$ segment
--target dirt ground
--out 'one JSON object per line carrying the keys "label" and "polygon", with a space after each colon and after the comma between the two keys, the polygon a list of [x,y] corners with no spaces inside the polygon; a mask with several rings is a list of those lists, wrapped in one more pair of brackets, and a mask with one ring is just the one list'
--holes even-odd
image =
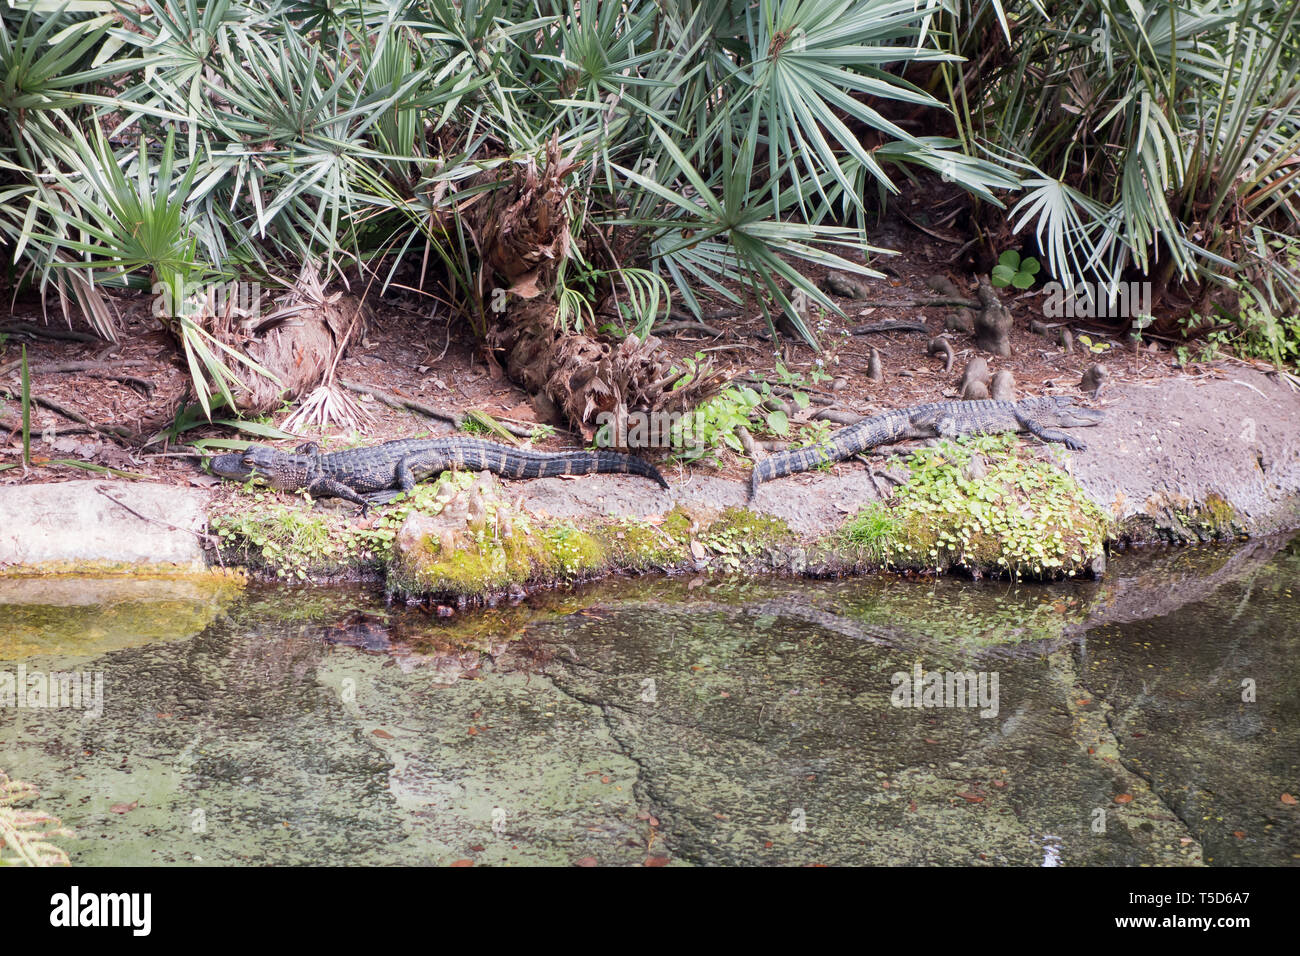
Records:
{"label": "dirt ground", "polygon": [[[746,304],[740,316],[716,320],[718,337],[693,328],[663,337],[663,348],[676,359],[704,351],[734,375],[777,381],[776,365],[806,375],[823,369],[831,378],[807,389],[815,400],[802,416],[827,408],[858,414],[957,396],[960,374],[973,355],[983,355],[993,373],[1004,368],[1014,373],[1017,397],[1050,393],[1076,395],[1082,374],[1094,361],[1105,368],[1108,380],[1097,401],[1113,413],[1109,422],[1088,434],[1091,451],[1072,455],[1072,466],[1095,497],[1120,515],[1146,505],[1157,492],[1172,496],[1242,488],[1235,505],[1263,516],[1300,480],[1300,393],[1265,366],[1233,359],[1181,368],[1171,342],[1152,340],[1131,349],[1123,328],[1080,319],[1070,322],[1077,340],[1081,332],[1106,347],[1095,354],[1079,342],[1069,355],[1052,338],[1029,331],[1030,320],[1043,320],[1041,290],[1018,294],[1002,289],[1002,299],[1015,316],[1012,359],[976,352],[970,334],[947,332],[956,356],[951,370],[926,348],[955,307],[863,306],[853,299],[836,298],[848,321],[830,314],[816,324],[824,349],[820,354],[803,344],[765,339],[767,325],[756,302]],[[11,331],[0,353],[0,370],[17,360],[19,342],[27,343],[34,393],[101,425],[119,426],[149,438],[167,426],[190,392],[181,357],[141,297],[119,299],[124,328],[119,342],[56,341]],[[377,319],[340,364],[340,378],[450,411],[480,410],[523,425],[536,420],[526,394],[506,379],[492,376],[473,340],[454,319],[409,300],[371,300]],[[32,409],[33,455],[39,459],[76,458],[174,483],[222,490],[187,453],[160,440],[146,447],[105,437],[47,408]],[[862,281],[872,299],[901,303],[934,296],[925,281],[934,274],[948,275],[965,295],[974,296],[975,278],[950,270],[954,245],[893,221],[871,235],[874,244],[907,252],[871,261],[887,278]],[[877,494],[874,483],[861,463],[841,463],[827,472],[799,475],[763,488],[757,504],[808,530],[827,527]],[[533,481],[520,491],[531,508],[556,515],[666,511],[670,496],[641,481],[611,476]],[[747,464],[733,458],[722,465],[665,466],[673,500],[743,504]],[[451,434],[451,424],[362,399],[375,420],[356,440],[371,443],[397,438]],[[17,369],[0,373],[0,386],[14,397],[0,400],[0,464],[21,462]],[[0,470],[0,484],[85,479],[87,472],[62,464]],[[886,320],[924,321],[929,333],[843,334],[846,327]],[[51,365],[90,361],[108,363],[112,371],[140,381],[117,381],[98,371],[43,371]],[[38,303],[19,303],[0,323],[44,323]],[[544,451],[580,447],[578,435],[562,430],[532,446]],[[880,350],[885,380],[874,384],[865,375],[871,348]],[[239,437],[227,427],[203,427],[183,437]],[[705,319],[729,306],[719,299],[705,306]],[[68,325],[54,317],[46,328],[57,333]],[[271,417],[277,426],[291,413],[287,407]]]}

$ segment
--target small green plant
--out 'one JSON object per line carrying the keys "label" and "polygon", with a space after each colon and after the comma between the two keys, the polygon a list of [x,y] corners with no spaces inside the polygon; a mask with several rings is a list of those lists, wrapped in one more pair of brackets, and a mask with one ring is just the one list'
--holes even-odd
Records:
{"label": "small green plant", "polygon": [[1080,334],[1077,339],[1078,343],[1088,350],[1091,354],[1100,354],[1105,352],[1112,348],[1112,343],[1095,341],[1089,336],[1085,334]]}
{"label": "small green plant", "polygon": [[1028,289],[1035,283],[1035,277],[1041,269],[1040,263],[1032,257],[1022,258],[1017,250],[1007,250],[1002,253],[991,274],[991,282],[993,286],[1000,287],[1012,286],[1018,289]]}
{"label": "small green plant", "polygon": [[[1100,551],[1105,537],[1107,519],[1101,510],[1088,500],[1072,477],[1050,462],[1021,458],[1015,436],[998,435],[980,437],[918,450],[906,460],[910,478],[888,501],[873,503],[848,520],[841,533],[847,541],[862,548],[867,558],[887,567],[940,570],[955,567],[976,571],[1000,570],[1014,577],[1073,575]],[[970,466],[977,455],[984,459],[984,467],[977,471]]]}
{"label": "small green plant", "polygon": [[720,464],[719,452],[725,447],[738,454],[743,454],[744,448],[736,432],[739,427],[752,427],[763,398],[756,390],[748,386],[730,386],[683,417],[672,433],[675,454],[678,459],[687,462],[694,462],[708,459]]}
{"label": "small green plant", "polygon": [[901,524],[896,516],[886,508],[868,508],[859,512],[843,529],[843,537],[850,543],[864,550],[872,561],[883,564],[899,549],[902,532]]}
{"label": "small green plant", "polygon": [[[209,420],[209,410],[214,413],[226,408],[226,399],[219,394],[212,397],[207,411],[198,403],[182,405],[175,414],[172,423],[156,434],[147,442],[146,446],[165,441],[169,444],[176,444],[185,432],[211,424],[222,425],[259,438],[278,440],[293,440],[295,436],[273,426],[268,415],[257,421],[237,418],[220,418]],[[203,442],[203,447],[245,447],[247,442],[215,444],[210,439]]]}

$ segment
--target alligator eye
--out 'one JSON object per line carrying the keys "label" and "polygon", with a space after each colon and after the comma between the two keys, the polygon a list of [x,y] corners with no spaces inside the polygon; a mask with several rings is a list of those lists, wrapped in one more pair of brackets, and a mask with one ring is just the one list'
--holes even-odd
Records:
{"label": "alligator eye", "polygon": [[242,460],[245,465],[254,466],[255,462],[252,456],[245,456]]}

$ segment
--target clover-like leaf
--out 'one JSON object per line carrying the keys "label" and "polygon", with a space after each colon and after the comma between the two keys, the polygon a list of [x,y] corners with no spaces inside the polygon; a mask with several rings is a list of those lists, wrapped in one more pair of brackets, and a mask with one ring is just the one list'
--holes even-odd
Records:
{"label": "clover-like leaf", "polygon": [[993,268],[991,275],[991,283],[996,287],[1004,287],[1010,284],[1017,274],[1014,268],[1000,264]]}
{"label": "clover-like leaf", "polygon": [[1006,250],[999,256],[998,263],[999,265],[1008,267],[1013,272],[1018,271],[1021,263],[1021,258],[1019,252],[1015,250]]}

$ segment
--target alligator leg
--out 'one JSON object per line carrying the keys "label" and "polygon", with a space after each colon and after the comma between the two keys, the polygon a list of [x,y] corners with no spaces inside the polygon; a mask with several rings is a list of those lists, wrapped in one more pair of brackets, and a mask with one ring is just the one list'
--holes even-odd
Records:
{"label": "alligator leg", "polygon": [[1062,431],[1045,427],[1030,417],[1017,414],[1017,418],[1024,430],[1045,442],[1063,443],[1068,449],[1079,451],[1086,450],[1086,444]]}
{"label": "alligator leg", "polygon": [[361,506],[361,513],[364,517],[368,510],[368,501],[349,486],[330,477],[320,477],[311,482],[306,489],[309,494],[314,497],[337,497]]}
{"label": "alligator leg", "polygon": [[419,482],[448,469],[448,464],[443,456],[431,456],[425,453],[413,453],[401,457],[395,467],[395,482],[402,491],[410,491]]}

